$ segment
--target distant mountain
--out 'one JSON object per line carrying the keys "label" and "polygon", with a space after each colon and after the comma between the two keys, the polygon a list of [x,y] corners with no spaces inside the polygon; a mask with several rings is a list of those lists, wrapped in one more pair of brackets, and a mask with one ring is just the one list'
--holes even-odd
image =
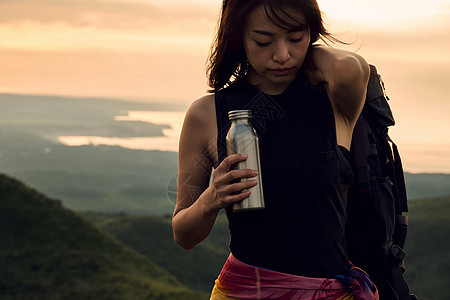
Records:
{"label": "distant mountain", "polygon": [[22,180],[31,186],[38,189],[51,197],[61,199],[65,207],[77,210],[91,210],[107,212],[137,212],[160,215],[169,213],[173,210],[174,204],[167,194],[168,185],[173,181],[177,173],[178,158],[176,153],[172,152],[132,150],[119,147],[101,146],[89,146],[71,147],[49,141],[33,134],[0,129],[0,171],[13,176]]}
{"label": "distant mountain", "polygon": [[116,121],[115,117],[119,115],[125,115],[132,110],[146,110],[185,111],[185,105],[157,103],[145,103],[93,98],[82,98],[49,96],[0,94],[0,122],[1,128],[29,133],[55,141],[60,136],[86,136],[123,137],[162,136],[162,129],[170,127],[168,125],[154,124],[138,121]]}
{"label": "distant mountain", "polygon": [[111,137],[141,137],[162,136],[162,131],[167,125],[142,122],[116,121],[115,116],[126,114],[129,110],[178,111],[186,109],[183,105],[159,103],[142,103],[104,99],[25,95],[0,94],[0,172],[12,175],[50,196],[64,201],[64,206],[77,210],[90,210],[115,212],[122,211],[155,214],[164,214],[173,210],[173,201],[167,196],[167,187],[176,176],[178,159],[176,153],[170,152],[130,150],[119,147],[94,146],[68,147],[56,141],[60,135],[81,135]]}
{"label": "distant mountain", "polygon": [[[91,210],[103,212],[123,212],[159,215],[170,214],[174,208],[178,162],[177,153],[171,152],[132,150],[119,147],[107,146],[88,146],[70,147],[47,140],[33,134],[4,129],[0,130],[0,171],[19,178],[53,198],[61,199],[66,207],[76,210]],[[412,200],[446,195],[450,195],[450,174],[417,174],[405,173],[408,197]]]}
{"label": "distant mountain", "polygon": [[[55,140],[61,135],[98,135],[112,137],[160,136],[167,125],[139,122],[115,121],[114,117],[132,110],[185,110],[182,105],[158,103],[137,103],[113,100],[81,98],[0,94],[0,172],[9,174],[24,181],[53,198],[61,199],[64,206],[78,211],[121,212],[160,215],[170,214],[174,208],[178,162],[177,152],[132,150],[119,147],[103,146],[90,146],[71,147],[63,145]],[[450,174],[416,174],[406,173],[407,192],[410,200],[446,195],[450,195]]]}
{"label": "distant mountain", "polygon": [[407,192],[409,199],[414,200],[418,199],[434,197],[439,196],[450,195],[450,174],[417,173],[417,174],[405,173],[405,179],[407,187]]}
{"label": "distant mountain", "polygon": [[170,274],[143,256],[99,230],[73,212],[62,207],[59,201],[52,200],[12,178],[0,174],[0,299],[94,299],[99,300],[124,299],[208,299],[207,294],[192,291],[178,281]]}

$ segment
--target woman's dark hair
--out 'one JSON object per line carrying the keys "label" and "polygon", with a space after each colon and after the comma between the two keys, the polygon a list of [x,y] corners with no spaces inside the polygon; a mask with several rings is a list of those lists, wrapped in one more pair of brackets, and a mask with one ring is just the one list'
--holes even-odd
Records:
{"label": "woman's dark hair", "polygon": [[[279,27],[288,30],[306,25],[310,32],[311,37],[310,44],[316,42],[319,38],[328,40],[334,42],[338,41],[325,29],[319,7],[316,0],[224,0],[221,17],[219,21],[217,33],[210,52],[207,69],[209,85],[211,88],[210,92],[216,92],[229,85],[236,80],[243,78],[246,74],[248,70],[248,65],[243,40],[244,28],[251,12],[261,6],[270,20]],[[306,24],[296,18],[289,10],[294,9],[303,13],[306,20]]]}

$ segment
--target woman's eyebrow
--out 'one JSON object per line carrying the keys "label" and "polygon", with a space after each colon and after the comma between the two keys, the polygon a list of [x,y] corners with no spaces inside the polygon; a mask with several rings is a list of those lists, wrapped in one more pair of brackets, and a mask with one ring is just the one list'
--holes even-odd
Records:
{"label": "woman's eyebrow", "polygon": [[[287,31],[288,33],[299,32],[305,31],[307,30],[307,26],[305,25],[300,25],[300,26],[293,28]],[[268,36],[273,36],[274,34],[274,33],[263,30],[255,29],[256,30],[252,30],[252,32],[263,35]]]}
{"label": "woman's eyebrow", "polygon": [[274,34],[270,32],[262,30],[256,30],[258,29],[252,31],[252,32],[263,35],[269,36],[273,36]]}

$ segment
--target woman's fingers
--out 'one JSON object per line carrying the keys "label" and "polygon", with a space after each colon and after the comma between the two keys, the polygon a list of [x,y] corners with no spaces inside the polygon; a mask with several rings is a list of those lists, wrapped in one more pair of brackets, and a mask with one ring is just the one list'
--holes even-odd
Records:
{"label": "woman's fingers", "polygon": [[243,191],[241,193],[228,195],[227,197],[223,198],[222,199],[222,204],[223,202],[226,206],[225,207],[229,205],[243,200],[249,197],[251,193],[251,191],[247,190]]}
{"label": "woman's fingers", "polygon": [[238,182],[235,183],[225,186],[226,187],[222,190],[225,192],[229,194],[235,194],[247,189],[249,189],[257,185],[257,181],[255,180],[244,180],[246,181]]}
{"label": "woman's fingers", "polygon": [[256,171],[249,169],[240,169],[236,170],[232,170],[223,175],[223,181],[228,182],[234,182],[241,179],[246,178],[250,178],[254,177],[258,174]]}
{"label": "woman's fingers", "polygon": [[247,159],[247,155],[241,154],[233,154],[231,155],[226,157],[218,167],[217,170],[224,173],[228,172],[234,164],[238,163]]}
{"label": "woman's fingers", "polygon": [[213,182],[215,178],[218,182],[226,183],[242,178],[247,178],[254,177],[258,174],[256,171],[249,169],[245,169],[231,170],[232,166],[247,159],[247,155],[238,154],[234,154],[225,158],[219,166],[214,170],[213,175]]}
{"label": "woman's fingers", "polygon": [[217,190],[217,197],[222,206],[225,207],[233,203],[241,201],[249,197],[252,191],[247,190],[257,185],[257,180],[249,180],[242,182],[234,183],[223,187]]}
{"label": "woman's fingers", "polygon": [[226,207],[232,203],[237,202],[249,197],[250,193],[249,189],[257,185],[257,181],[249,179],[258,175],[255,170],[247,169],[240,169],[232,170],[233,165],[247,159],[247,155],[234,154],[225,158],[219,166],[213,171],[212,186],[220,207]]}

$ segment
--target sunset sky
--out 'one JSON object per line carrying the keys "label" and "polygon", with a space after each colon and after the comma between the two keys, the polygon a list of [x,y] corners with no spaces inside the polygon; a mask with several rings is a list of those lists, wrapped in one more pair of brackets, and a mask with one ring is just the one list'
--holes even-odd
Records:
{"label": "sunset sky", "polygon": [[[189,103],[206,92],[205,64],[222,0],[70,0],[0,0],[0,93],[15,93],[102,97],[127,100]],[[444,172],[450,173],[450,17],[450,0],[409,1],[405,0],[319,0],[326,24],[337,37],[355,43],[343,49],[359,52],[367,61],[376,65],[384,80],[397,123],[392,133],[405,157],[405,168],[411,171]]]}

